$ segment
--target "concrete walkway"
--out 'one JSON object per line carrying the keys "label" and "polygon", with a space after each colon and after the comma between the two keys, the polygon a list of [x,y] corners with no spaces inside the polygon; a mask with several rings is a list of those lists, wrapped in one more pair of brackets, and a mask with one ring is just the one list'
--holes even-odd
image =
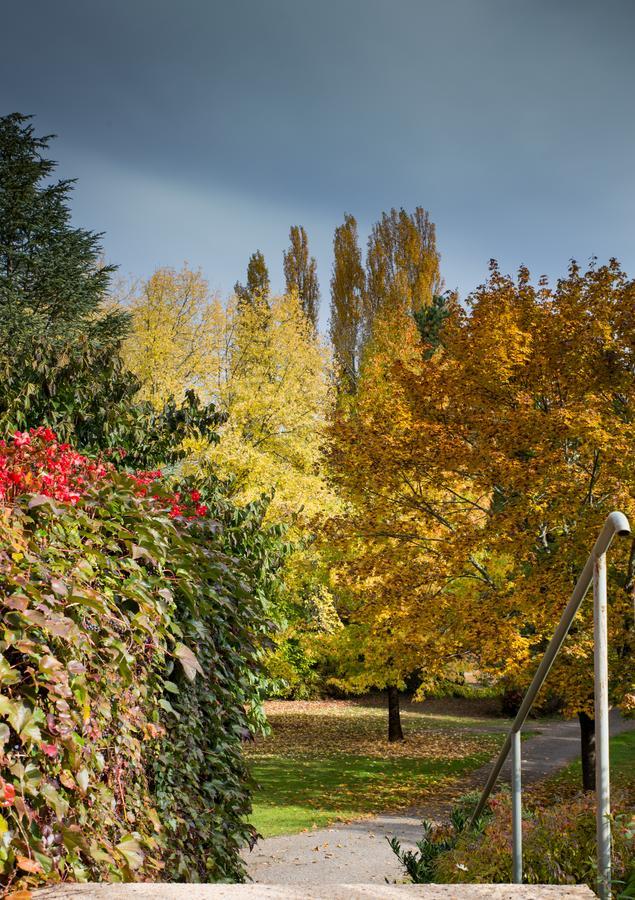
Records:
{"label": "concrete walkway", "polygon": [[65,898],[81,900],[392,900],[421,898],[425,900],[566,900],[592,900],[594,894],[584,886],[467,885],[408,885],[342,884],[325,887],[318,885],[304,885],[300,888],[286,885],[156,884],[121,884],[117,885],[95,884],[74,885],[65,884],[34,891],[33,900],[61,900]]}
{"label": "concrete walkway", "polygon": [[[446,801],[410,810],[380,815],[326,828],[261,840],[251,853],[245,854],[249,873],[254,882],[272,884],[377,884],[404,879],[404,872],[386,840],[386,836],[396,836],[405,848],[412,848],[421,837],[421,819],[439,820],[447,815],[451,804]],[[531,723],[530,728],[540,732],[522,743],[524,784],[533,783],[558,770],[580,756],[579,726],[577,720],[543,723]],[[456,796],[484,785],[492,765],[488,764],[456,781]],[[611,718],[611,735],[635,728],[635,722],[623,719],[614,711]],[[502,780],[509,780],[509,764],[502,772]]]}

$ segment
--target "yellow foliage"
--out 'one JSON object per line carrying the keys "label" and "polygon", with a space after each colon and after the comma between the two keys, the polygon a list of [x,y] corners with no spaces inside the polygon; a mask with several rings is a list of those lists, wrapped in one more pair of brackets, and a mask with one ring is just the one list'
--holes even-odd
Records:
{"label": "yellow foliage", "polygon": [[298,534],[315,518],[333,511],[337,501],[325,482],[321,468],[324,423],[331,404],[330,358],[326,348],[303,313],[297,295],[291,294],[251,303],[233,299],[225,305],[211,295],[202,275],[185,267],[180,271],[159,268],[132,301],[133,330],[125,348],[128,365],[142,382],[142,395],[161,406],[170,395],[180,397],[190,387],[206,402],[212,401],[228,418],[220,430],[220,443],[192,442],[183,469],[190,470],[205,460],[211,462],[222,477],[232,478],[237,502],[245,503],[274,490],[269,518],[292,523]]}
{"label": "yellow foliage", "polygon": [[271,297],[268,304],[230,304],[226,311],[224,336],[213,372],[207,374],[210,395],[227,415],[227,423],[222,427],[220,445],[212,447],[193,447],[192,466],[199,455],[212,460],[220,473],[233,478],[239,502],[248,502],[264,492],[275,491],[270,513],[275,519],[289,522],[296,519],[305,524],[328,513],[337,501],[326,483],[321,468],[324,425],[331,403],[330,361],[326,348],[316,336],[300,305],[297,294]]}
{"label": "yellow foliage", "polygon": [[185,266],[179,271],[169,268],[159,268],[131,299],[128,307],[132,317],[132,333],[124,348],[126,363],[141,381],[141,396],[159,407],[171,396],[179,397],[187,388],[201,388],[207,364],[207,352],[219,330],[220,303],[209,296],[208,285],[200,273]]}
{"label": "yellow foliage", "polygon": [[[457,657],[497,675],[526,681],[554,628],[606,515],[615,507],[635,516],[635,458],[632,453],[635,412],[635,287],[614,263],[581,274],[575,264],[554,289],[532,286],[524,269],[515,283],[493,267],[490,280],[471,297],[468,310],[454,303],[434,353],[423,352],[412,323],[400,311],[378,323],[364,367],[358,397],[339,413],[332,432],[332,458],[338,480],[351,503],[351,513],[334,527],[342,542],[341,584],[350,594],[350,619],[364,629],[364,663],[380,678],[395,679],[416,668],[434,672]],[[610,566],[611,689],[616,703],[632,692],[632,600],[635,554],[615,545]],[[564,698],[568,712],[588,710],[592,695],[592,632],[589,602],[567,640],[567,651],[550,675],[550,686]]]}
{"label": "yellow foliage", "polygon": [[423,434],[407,390],[396,372],[418,373],[422,362],[422,346],[414,320],[403,304],[385,305],[378,312],[364,356],[357,394],[339,405],[331,433],[331,462],[338,485],[349,503],[346,513],[331,521],[325,535],[333,557],[334,590],[339,596],[340,612],[349,624],[343,633],[336,633],[330,642],[335,683],[361,692],[371,686],[404,686],[404,679],[416,670],[427,683],[440,675],[458,652],[457,634],[441,623],[447,621],[447,600],[443,585],[452,581],[449,571],[442,565],[438,547],[444,530],[441,521],[443,500],[414,446],[424,440],[432,465],[438,456],[435,434]]}

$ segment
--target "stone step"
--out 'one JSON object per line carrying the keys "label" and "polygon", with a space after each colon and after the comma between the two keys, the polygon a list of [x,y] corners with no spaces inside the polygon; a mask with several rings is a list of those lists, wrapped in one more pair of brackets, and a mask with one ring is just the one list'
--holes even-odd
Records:
{"label": "stone step", "polygon": [[568,900],[591,900],[595,895],[585,886],[507,885],[454,885],[306,884],[287,885],[263,884],[226,885],[218,884],[201,884],[137,883],[133,884],[66,884],[40,889],[33,892],[33,900],[61,900],[65,898],[81,900],[262,900],[350,900],[388,900],[392,898],[434,900]]}

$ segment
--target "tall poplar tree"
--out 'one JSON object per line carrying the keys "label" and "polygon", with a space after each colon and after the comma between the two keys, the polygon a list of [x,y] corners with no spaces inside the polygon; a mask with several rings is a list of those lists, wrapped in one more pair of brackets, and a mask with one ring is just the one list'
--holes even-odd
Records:
{"label": "tall poplar tree", "polygon": [[287,293],[297,292],[304,313],[315,329],[317,329],[319,302],[319,285],[317,275],[317,267],[315,258],[309,256],[308,239],[305,230],[302,226],[292,226],[289,233],[290,245],[283,258]]}
{"label": "tall poplar tree", "polygon": [[344,223],[336,228],[333,242],[334,252],[334,259],[331,284],[330,333],[338,373],[340,389],[349,392],[354,392],[359,374],[361,343],[361,328],[364,302],[365,276],[358,239],[357,222],[351,214],[345,214]]}
{"label": "tall poplar tree", "polygon": [[263,253],[259,249],[250,256],[247,268],[247,278],[245,286],[237,281],[234,287],[235,294],[242,303],[246,303],[267,302],[270,294],[270,280],[268,270]]}
{"label": "tall poplar tree", "polygon": [[442,285],[434,224],[430,221],[429,214],[420,206],[411,214],[402,209],[391,209],[390,213],[383,213],[381,219],[374,225],[368,240],[367,263],[367,287],[365,295],[363,331],[366,338],[370,335],[374,318],[384,303],[397,304],[414,314],[430,305],[435,295],[439,294]]}
{"label": "tall poplar tree", "polygon": [[[393,446],[388,436],[388,423],[393,419],[402,426],[408,407],[392,392],[392,365],[404,365],[409,353],[417,360],[421,353],[419,333],[430,332],[435,339],[445,311],[435,305],[434,318],[422,314],[432,306],[441,284],[434,226],[421,206],[411,214],[394,208],[374,225],[368,241],[366,279],[360,278],[361,258],[357,247],[356,221],[350,216],[336,232],[332,306],[332,330],[336,356],[344,355],[344,371],[354,369],[355,402],[340,409],[334,420],[333,465],[345,493],[350,486],[342,476],[347,464],[352,463],[353,481],[361,475],[366,436],[364,431],[373,420],[380,447],[390,453]],[[402,575],[393,579],[391,570],[383,584],[366,582],[358,570],[343,575],[343,582],[361,602],[350,613],[350,621],[359,627],[355,640],[363,642],[364,672],[357,672],[354,663],[346,680],[348,685],[386,687],[388,699],[388,740],[403,739],[399,710],[399,687],[403,687],[407,673],[423,667],[431,679],[434,666],[441,660],[437,647],[430,647],[430,635],[439,636],[431,622],[423,642],[410,641],[408,653],[404,651],[403,596],[408,595]],[[380,491],[381,507],[366,516],[371,503],[362,490],[361,516],[362,528],[368,530],[368,523],[382,519],[384,506],[392,512],[394,496],[387,500]],[[356,559],[366,558],[367,539],[351,551]],[[353,510],[359,500],[354,490],[347,495]],[[380,559],[375,554],[375,565],[380,568]],[[435,547],[436,533],[429,539]],[[339,452],[346,446],[351,454]],[[379,466],[373,474],[384,473]],[[395,607],[390,598],[394,589]]]}

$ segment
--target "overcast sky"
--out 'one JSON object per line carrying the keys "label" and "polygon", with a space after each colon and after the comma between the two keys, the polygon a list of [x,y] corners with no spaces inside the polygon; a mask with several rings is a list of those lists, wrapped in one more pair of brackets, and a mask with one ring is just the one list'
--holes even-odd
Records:
{"label": "overcast sky", "polygon": [[318,262],[322,294],[322,323],[326,323],[333,229],[348,211],[357,216],[364,240],[372,222],[390,206],[425,206],[436,223],[446,285],[467,294],[484,279],[491,256],[510,272],[525,262],[535,274],[562,275],[570,258],[617,256],[635,276],[635,0],[273,0],[4,0],[0,28],[0,110],[35,114],[38,132],[59,134],[51,151],[63,175],[79,178],[73,205],[76,223],[105,232],[105,254],[127,274],[146,276],[158,265],[200,265],[214,288],[227,295],[257,247],[265,253],[274,289],[283,288],[282,257],[290,224],[304,224]]}

